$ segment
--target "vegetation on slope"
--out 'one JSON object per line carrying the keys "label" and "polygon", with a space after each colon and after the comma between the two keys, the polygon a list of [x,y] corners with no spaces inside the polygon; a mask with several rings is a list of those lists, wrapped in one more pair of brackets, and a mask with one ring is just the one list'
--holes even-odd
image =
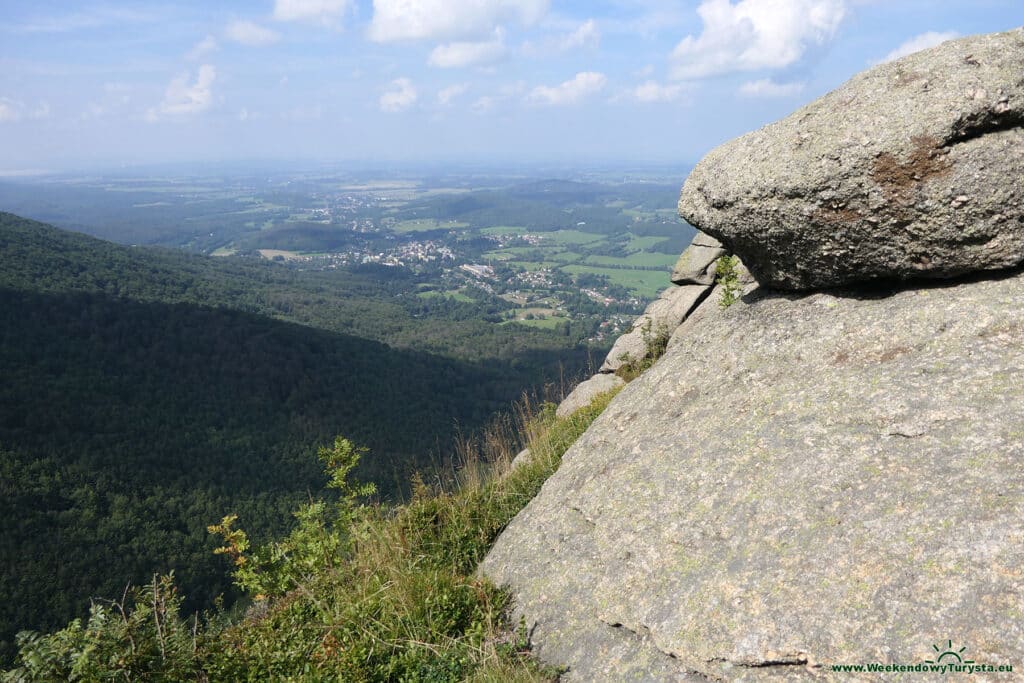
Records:
{"label": "vegetation on slope", "polygon": [[[587,353],[564,337],[522,327],[490,325],[462,310],[415,318],[388,293],[413,286],[364,274],[304,274],[260,262],[222,261],[165,251],[120,247],[0,213],[0,465],[0,632],[0,664],[10,659],[16,629],[56,627],[85,612],[90,596],[120,594],[127,581],[144,582],[155,572],[175,571],[189,610],[209,605],[222,592],[230,605],[234,595],[204,527],[231,511],[239,513],[257,541],[284,534],[295,524],[286,512],[322,489],[314,448],[341,432],[371,447],[373,454],[360,464],[359,477],[376,482],[383,497],[394,496],[413,471],[429,469],[459,428],[470,431],[507,406],[528,385],[557,374],[560,360],[570,377]],[[425,353],[418,345],[444,352]]]}
{"label": "vegetation on slope", "polygon": [[[300,525],[287,537],[250,552],[248,536],[234,528],[232,516],[211,528],[223,538],[222,553],[233,559],[236,581],[256,603],[239,621],[220,613],[190,620],[181,617],[181,599],[169,577],[157,577],[114,602],[95,602],[88,623],[77,621],[52,635],[20,634],[18,667],[4,675],[4,681],[134,680],[166,681],[363,680],[377,681],[544,680],[553,676],[526,656],[527,635],[507,622],[508,597],[475,573],[476,567],[502,528],[539,490],[564,453],[607,404],[613,394],[606,394],[568,418],[557,419],[550,403],[534,416],[523,410],[518,430],[499,423],[480,444],[469,445],[457,486],[429,485],[417,478],[413,500],[397,508],[363,503],[368,489],[348,481],[361,451],[343,438],[319,452],[335,496],[303,505],[296,513]],[[507,466],[520,442],[514,434],[524,435],[532,457],[512,469]]]}

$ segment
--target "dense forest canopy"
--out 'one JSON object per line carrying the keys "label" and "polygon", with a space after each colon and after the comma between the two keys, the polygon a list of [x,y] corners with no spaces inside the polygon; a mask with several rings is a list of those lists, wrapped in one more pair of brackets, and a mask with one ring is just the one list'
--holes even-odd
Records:
{"label": "dense forest canopy", "polygon": [[295,505],[323,489],[315,449],[341,432],[371,448],[358,476],[377,482],[383,496],[397,496],[412,472],[439,464],[457,430],[470,431],[507,407],[527,386],[580,373],[593,352],[579,342],[585,332],[567,324],[556,331],[486,322],[486,303],[442,301],[432,303],[416,296],[417,280],[392,269],[366,267],[326,272],[304,272],[256,258],[217,259],[161,249],[123,247],[0,212],[0,484],[0,555],[6,558],[0,578],[0,656],[10,657],[15,630],[53,628],[84,612],[90,596],[119,596],[128,581],[144,581],[153,572],[174,570],[192,609],[209,603],[218,593],[233,597],[223,562],[213,556],[205,526],[235,511],[257,539],[284,534]]}

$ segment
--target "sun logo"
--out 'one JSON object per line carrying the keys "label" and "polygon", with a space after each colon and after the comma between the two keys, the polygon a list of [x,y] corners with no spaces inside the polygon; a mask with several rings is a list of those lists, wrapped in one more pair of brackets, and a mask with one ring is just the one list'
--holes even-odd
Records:
{"label": "sun logo", "polygon": [[944,658],[955,658],[956,663],[967,664],[973,664],[974,660],[964,660],[960,655],[966,650],[966,646],[962,647],[958,650],[954,651],[952,647],[952,641],[949,639],[945,651],[940,650],[939,646],[933,644],[932,647],[940,655],[934,660],[925,660],[925,663],[935,664],[942,663]]}

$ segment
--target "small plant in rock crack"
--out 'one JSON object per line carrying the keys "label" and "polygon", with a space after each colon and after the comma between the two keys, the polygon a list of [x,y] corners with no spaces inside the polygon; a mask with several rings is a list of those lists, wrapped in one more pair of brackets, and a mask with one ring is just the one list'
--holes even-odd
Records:
{"label": "small plant in rock crack", "polygon": [[721,288],[719,303],[720,308],[727,308],[736,302],[742,293],[742,288],[739,282],[739,259],[734,255],[720,257],[717,261],[716,268],[716,282]]}
{"label": "small plant in rock crack", "polygon": [[618,359],[625,362],[615,373],[626,381],[631,381],[653,365],[666,351],[671,332],[666,324],[660,323],[652,332],[652,321],[648,318],[641,328],[641,333],[645,346],[645,350],[642,358],[633,358],[626,353]]}

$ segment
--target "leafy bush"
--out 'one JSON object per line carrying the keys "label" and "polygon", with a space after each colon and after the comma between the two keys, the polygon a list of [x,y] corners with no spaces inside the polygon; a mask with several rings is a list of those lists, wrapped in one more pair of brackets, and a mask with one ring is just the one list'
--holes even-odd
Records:
{"label": "leafy bush", "polygon": [[120,601],[94,601],[87,623],[83,626],[80,620],[74,620],[63,630],[47,635],[25,632],[18,634],[19,667],[2,675],[4,683],[19,683],[23,681],[101,681],[106,680],[179,682],[204,679],[200,664],[198,644],[199,622],[195,616],[190,624],[179,616],[181,600],[173,583],[173,576],[155,576],[151,584],[128,589]]}

